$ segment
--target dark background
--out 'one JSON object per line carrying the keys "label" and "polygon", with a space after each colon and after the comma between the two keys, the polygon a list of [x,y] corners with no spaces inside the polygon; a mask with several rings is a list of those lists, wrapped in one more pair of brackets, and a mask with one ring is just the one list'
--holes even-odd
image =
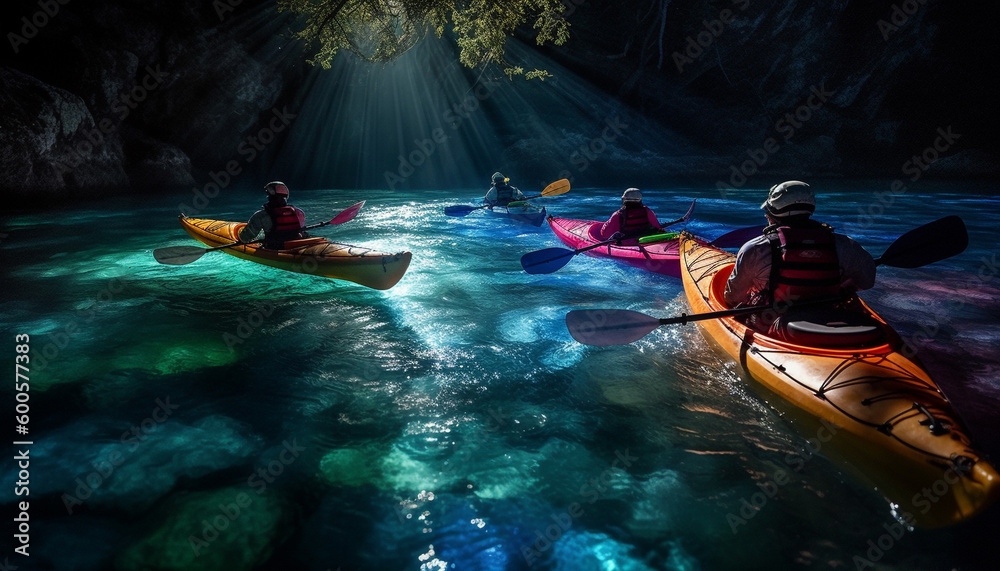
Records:
{"label": "dark background", "polygon": [[[257,189],[265,179],[283,178],[296,188],[454,188],[486,185],[493,170],[502,169],[517,182],[540,182],[568,176],[576,186],[660,186],[673,184],[765,187],[787,178],[994,179],[999,171],[995,91],[997,6],[940,1],[751,2],[676,0],[605,2],[567,0],[572,37],[564,47],[536,47],[529,27],[509,43],[512,63],[549,69],[556,76],[546,81],[508,80],[498,69],[470,70],[459,66],[453,39],[431,37],[394,64],[368,64],[343,53],[328,72],[304,63],[312,52],[290,36],[298,23],[272,1],[245,0],[220,13],[221,2],[124,0],[45,2],[16,0],[3,7],[6,38],[0,62],[0,188],[16,202],[45,207],[77,197],[207,188],[214,181],[225,187]],[[467,124],[449,131],[445,111],[488,84],[501,86],[481,99]],[[274,141],[251,156],[246,143],[282,109],[296,116],[294,124],[273,134]],[[441,125],[450,137],[411,174],[399,164]],[[926,170],[906,163],[938,141],[939,151],[924,155],[936,159]],[[610,120],[629,125],[627,131],[611,140],[598,141]],[[807,119],[791,132],[783,117],[796,112]],[[584,162],[581,147],[601,151]],[[142,99],[124,106],[122,96],[131,93]],[[219,176],[234,159],[236,175]],[[957,140],[937,139],[950,128]],[[44,4],[59,13],[39,16]],[[815,92],[829,93],[823,102],[809,96]]]}

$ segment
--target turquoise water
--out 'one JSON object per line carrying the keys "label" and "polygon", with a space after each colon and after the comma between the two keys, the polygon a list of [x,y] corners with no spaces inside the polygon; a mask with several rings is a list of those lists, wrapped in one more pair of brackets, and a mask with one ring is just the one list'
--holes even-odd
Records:
{"label": "turquoise water", "polygon": [[[473,213],[463,219],[443,216],[444,206],[471,202],[478,191],[448,192],[310,191],[292,196],[311,221],[323,221],[360,199],[368,202],[356,220],[315,234],[391,252],[411,250],[414,260],[400,284],[385,292],[263,267],[216,252],[186,266],[159,266],[150,252],[162,246],[194,245],[176,222],[177,208],[191,194],[6,216],[0,228],[4,292],[0,320],[13,362],[14,334],[30,334],[30,433],[11,440],[30,439],[30,498],[15,496],[16,459],[3,459],[2,514],[17,518],[16,501],[30,499],[30,561],[8,549],[10,563],[32,569],[548,569],[569,570],[873,568],[882,569],[988,569],[999,555],[1000,507],[950,529],[899,531],[884,499],[822,456],[805,456],[806,438],[741,380],[734,364],[714,354],[694,325],[663,328],[629,346],[597,349],[574,343],[562,320],[569,309],[609,306],[669,317],[686,310],[680,280],[580,255],[555,274],[530,276],[518,264],[524,252],[561,245],[550,231]],[[960,214],[970,229],[971,245],[962,256],[916,270],[880,268],[878,286],[863,295],[905,337],[935,327],[919,354],[954,403],[981,448],[1000,462],[1000,350],[1000,286],[996,263],[1000,193],[941,184],[933,192],[886,195],[889,183],[869,182],[822,193],[819,217],[858,239],[876,255],[904,231],[947,214]],[[698,198],[691,230],[709,238],[760,221],[761,189],[720,194],[712,189],[646,190],[646,201],[664,221],[678,217]],[[540,203],[559,217],[604,219],[616,206],[620,189],[578,189]],[[804,468],[738,526],[731,519],[794,454],[804,455]],[[205,208],[206,217],[243,220],[257,207],[259,196],[223,196]],[[12,385],[4,384],[5,411],[15,407]]]}

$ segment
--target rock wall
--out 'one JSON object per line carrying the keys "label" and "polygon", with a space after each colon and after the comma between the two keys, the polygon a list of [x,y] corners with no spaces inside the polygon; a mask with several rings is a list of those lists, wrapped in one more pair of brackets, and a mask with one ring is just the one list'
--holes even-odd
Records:
{"label": "rock wall", "polygon": [[[979,61],[994,57],[998,49],[991,26],[1000,10],[993,4],[966,8],[935,0],[904,0],[764,3],[751,0],[625,2],[629,10],[607,3],[571,1],[574,38],[568,46],[545,51],[654,121],[717,153],[719,179],[742,178],[733,171],[798,172],[812,176],[899,177],[907,161],[936,144],[939,157],[922,175],[993,177],[1000,173],[993,96]],[[940,136],[950,128],[959,138]]]}
{"label": "rock wall", "polygon": [[[750,0],[565,0],[574,35],[565,47],[532,48],[602,91],[644,128],[608,145],[607,155],[621,160],[596,163],[587,173],[586,185],[620,184],[623,167],[635,174],[629,184],[656,184],[669,172],[708,184],[749,185],[780,176],[900,177],[908,163],[920,176],[995,177],[999,174],[996,107],[981,65],[997,53],[992,29],[998,6],[961,7],[941,0],[852,1],[763,3]],[[0,189],[34,203],[118,192],[142,192],[191,187],[232,158],[239,143],[283,101],[294,101],[307,69],[301,47],[276,60],[274,45],[255,45],[253,38],[285,36],[293,22],[277,11],[273,0],[108,0],[90,3],[66,0],[14,0],[4,7],[9,25],[1,62]],[[570,141],[586,137],[567,110],[553,107],[547,131],[539,137],[533,114],[490,112],[509,169],[535,172],[571,150]],[[300,171],[297,185],[383,186],[381,171],[366,178],[344,169],[332,176]],[[540,100],[545,84],[523,88],[523,96]],[[263,157],[255,167],[268,170]],[[546,139],[552,149],[537,148]],[[532,40],[529,29],[520,38]]]}
{"label": "rock wall", "polygon": [[[229,25],[212,2],[115,0],[93,3],[45,0],[9,2],[5,10],[14,16],[4,21],[19,22],[8,34],[0,75],[5,87],[0,97],[4,113],[0,123],[0,188],[33,203],[122,192],[153,192],[192,185],[200,172],[224,160],[246,130],[280,97],[284,82],[279,72],[260,65],[241,41],[240,30]],[[271,11],[273,2],[256,2]],[[240,9],[253,10],[250,0]]]}

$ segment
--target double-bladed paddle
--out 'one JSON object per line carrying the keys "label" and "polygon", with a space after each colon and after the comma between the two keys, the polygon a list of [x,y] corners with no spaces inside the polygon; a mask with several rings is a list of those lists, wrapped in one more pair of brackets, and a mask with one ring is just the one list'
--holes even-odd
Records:
{"label": "double-bladed paddle", "polygon": [[[581,253],[620,241],[625,236],[619,232],[617,232],[607,240],[581,248],[571,250],[564,248],[556,247],[530,252],[521,257],[521,264],[524,271],[530,274],[545,274],[552,273],[567,265],[572,258]],[[697,200],[693,200],[685,215],[673,221],[661,225],[661,228],[687,221],[692,214]]]}
{"label": "double-bladed paddle", "polygon": [[[580,343],[595,346],[624,345],[640,339],[662,325],[681,324],[698,321],[753,313],[771,309],[771,305],[744,307],[692,315],[683,314],[668,318],[655,318],[636,311],[607,309],[573,310],[566,315],[566,323],[572,337]],[[958,216],[948,216],[912,230],[896,239],[876,262],[876,264],[902,268],[916,268],[949,258],[964,251],[968,244],[968,235],[963,221]],[[797,306],[833,303],[841,299],[830,299],[810,300],[796,304]]]}
{"label": "double-bladed paddle", "polygon": [[[523,198],[519,202],[542,197],[552,197],[567,193],[570,189],[570,183],[568,179],[561,179],[550,184],[537,195]],[[465,216],[476,210],[487,208],[494,205],[485,204],[487,205],[476,206],[458,205],[445,207],[445,214],[449,216],[456,216],[458,217]]]}
{"label": "double-bladed paddle", "polygon": [[762,235],[766,226],[752,226],[734,230],[720,236],[710,242],[710,245],[720,248],[733,248],[740,247],[751,239]]}
{"label": "double-bladed paddle", "polygon": [[[196,261],[206,253],[242,245],[256,243],[237,241],[232,243],[215,247],[207,248],[192,246],[178,246],[161,248],[154,250],[153,255],[157,262],[168,265],[185,265]],[[361,201],[344,210],[328,221],[319,223],[304,227],[303,230],[312,229],[329,225],[338,225],[352,220],[364,205],[366,201]]]}

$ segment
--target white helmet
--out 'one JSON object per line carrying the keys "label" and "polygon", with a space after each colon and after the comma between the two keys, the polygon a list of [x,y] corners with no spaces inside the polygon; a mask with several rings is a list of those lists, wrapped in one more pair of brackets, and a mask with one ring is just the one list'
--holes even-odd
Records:
{"label": "white helmet", "polygon": [[625,190],[622,196],[622,202],[641,202],[643,197],[639,189],[635,188],[630,188]]}
{"label": "white helmet", "polygon": [[800,181],[787,181],[771,187],[767,199],[760,207],[773,217],[779,218],[800,215],[811,215],[815,209],[815,197],[809,185]]}

